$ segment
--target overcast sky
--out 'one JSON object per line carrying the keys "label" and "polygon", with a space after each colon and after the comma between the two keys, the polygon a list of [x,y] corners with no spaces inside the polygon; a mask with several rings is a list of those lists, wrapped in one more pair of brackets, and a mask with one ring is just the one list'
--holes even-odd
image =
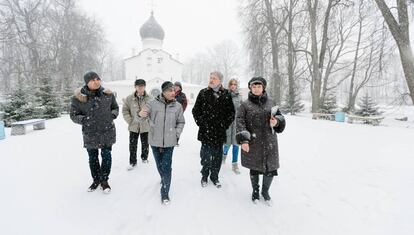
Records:
{"label": "overcast sky", "polygon": [[[182,61],[198,52],[223,40],[233,40],[241,47],[242,43],[241,34],[241,28],[237,15],[238,0],[154,0],[154,15],[159,24],[163,27],[165,34],[163,48],[167,51],[174,55],[179,52],[181,62]],[[139,51],[142,47],[139,31],[142,24],[150,17],[151,7],[151,0],[79,0],[79,5],[87,14],[91,14],[101,21],[104,27],[108,39],[113,45],[116,50],[124,57],[130,56],[133,47]]]}

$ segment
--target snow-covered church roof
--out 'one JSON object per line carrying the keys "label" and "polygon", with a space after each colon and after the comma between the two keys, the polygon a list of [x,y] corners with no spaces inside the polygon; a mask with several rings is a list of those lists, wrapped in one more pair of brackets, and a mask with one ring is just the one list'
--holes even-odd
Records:
{"label": "snow-covered church roof", "polygon": [[161,40],[163,40],[165,36],[164,30],[163,29],[157,21],[155,20],[153,12],[151,12],[151,15],[149,19],[141,26],[140,31],[140,35],[142,39],[147,38],[155,38]]}

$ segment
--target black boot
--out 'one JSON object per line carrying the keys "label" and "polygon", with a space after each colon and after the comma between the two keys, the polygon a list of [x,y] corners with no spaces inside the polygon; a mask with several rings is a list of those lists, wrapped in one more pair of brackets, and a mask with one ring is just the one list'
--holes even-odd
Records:
{"label": "black boot", "polygon": [[110,193],[111,189],[111,187],[109,185],[107,180],[105,180],[101,182],[101,186],[104,193]]}
{"label": "black boot", "polygon": [[253,190],[252,195],[252,201],[254,202],[260,198],[259,191],[260,186],[259,185],[259,175],[250,175],[250,178]]}
{"label": "black boot", "polygon": [[96,190],[98,187],[100,183],[100,181],[96,180],[94,180],[94,181],[88,189],[88,192],[92,192]]}
{"label": "black boot", "polygon": [[273,178],[273,176],[265,176],[264,174],[263,178],[262,189],[262,193],[261,193],[263,197],[265,200],[266,201],[270,201],[271,199],[270,195],[269,194],[269,189],[271,185]]}

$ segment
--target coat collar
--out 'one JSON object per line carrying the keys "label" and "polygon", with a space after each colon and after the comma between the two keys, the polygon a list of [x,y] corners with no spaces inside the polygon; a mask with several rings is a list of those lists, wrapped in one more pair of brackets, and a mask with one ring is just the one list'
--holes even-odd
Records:
{"label": "coat collar", "polygon": [[256,104],[262,104],[266,103],[267,99],[268,99],[267,95],[268,94],[264,91],[262,95],[261,96],[257,96],[255,95],[251,92],[249,92],[248,97],[248,99],[252,102]]}
{"label": "coat collar", "polygon": [[114,93],[111,90],[103,88],[102,86],[96,91],[91,91],[85,84],[85,86],[78,88],[74,91],[74,95],[79,101],[83,103],[87,102],[89,96],[90,97],[96,96],[100,96],[103,94],[110,95]]}

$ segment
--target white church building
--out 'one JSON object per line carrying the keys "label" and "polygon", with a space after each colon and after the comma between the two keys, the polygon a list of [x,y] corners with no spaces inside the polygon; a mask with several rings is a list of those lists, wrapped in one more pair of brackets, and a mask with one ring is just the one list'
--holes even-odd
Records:
{"label": "white church building", "polygon": [[134,92],[134,81],[137,79],[144,79],[146,82],[146,91],[154,97],[160,93],[161,84],[165,81],[169,81],[174,82],[178,81],[182,83],[183,92],[187,95],[190,103],[194,103],[198,93],[203,87],[199,85],[184,83],[182,80],[182,76],[183,64],[176,58],[162,48],[165,35],[165,33],[163,29],[155,19],[153,12],[151,12],[151,15],[147,21],[141,26],[140,31],[142,46],[142,50],[138,53],[133,52],[132,56],[124,59],[125,71],[125,80],[109,82],[104,85],[114,90],[117,94],[117,98],[121,99]]}

